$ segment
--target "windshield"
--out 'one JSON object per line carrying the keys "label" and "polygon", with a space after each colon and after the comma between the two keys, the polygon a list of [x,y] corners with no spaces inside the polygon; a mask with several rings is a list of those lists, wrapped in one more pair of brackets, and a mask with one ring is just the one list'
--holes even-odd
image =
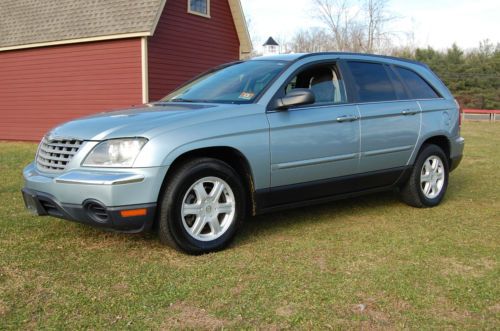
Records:
{"label": "windshield", "polygon": [[160,101],[175,102],[196,102],[219,103],[252,103],[268,85],[286,66],[286,62],[282,61],[257,61],[252,61],[235,63],[218,70],[210,72],[192,81],[167,96]]}

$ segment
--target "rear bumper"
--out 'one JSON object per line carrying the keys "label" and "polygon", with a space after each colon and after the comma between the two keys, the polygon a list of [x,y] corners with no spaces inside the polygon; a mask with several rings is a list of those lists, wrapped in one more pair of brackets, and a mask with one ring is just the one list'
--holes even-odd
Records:
{"label": "rear bumper", "polygon": [[450,171],[450,172],[454,170],[458,167],[461,162],[463,158],[463,155],[461,155],[451,158]]}
{"label": "rear bumper", "polygon": [[[115,207],[108,207],[96,200],[88,199],[82,205],[61,203],[53,196],[47,193],[39,192],[25,188],[22,191],[24,201],[27,209],[32,213],[38,216],[51,216],[63,219],[93,226],[121,232],[126,232],[135,233],[149,231],[152,227],[154,223],[156,211],[156,204],[148,204],[134,205]],[[122,211],[129,211],[132,210],[140,210],[140,215],[129,217],[122,217]]]}
{"label": "rear bumper", "polygon": [[458,167],[462,160],[463,156],[465,141],[463,137],[457,137],[453,142],[452,140],[450,155],[450,172],[454,170]]}

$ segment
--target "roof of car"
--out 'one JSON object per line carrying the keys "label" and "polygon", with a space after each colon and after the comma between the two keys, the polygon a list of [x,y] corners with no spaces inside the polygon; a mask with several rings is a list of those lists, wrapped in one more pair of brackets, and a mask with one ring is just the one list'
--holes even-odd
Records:
{"label": "roof of car", "polygon": [[291,53],[289,54],[281,54],[277,55],[261,56],[252,58],[251,60],[267,60],[286,61],[294,61],[307,54],[303,53]]}
{"label": "roof of car", "polygon": [[304,58],[316,56],[323,56],[328,55],[333,57],[338,56],[352,56],[359,57],[374,58],[394,60],[406,62],[418,65],[425,66],[423,63],[416,61],[408,59],[390,56],[372,54],[364,53],[342,52],[321,52],[317,53],[296,53],[275,55],[256,57],[251,60],[265,60],[288,61],[297,61]]}

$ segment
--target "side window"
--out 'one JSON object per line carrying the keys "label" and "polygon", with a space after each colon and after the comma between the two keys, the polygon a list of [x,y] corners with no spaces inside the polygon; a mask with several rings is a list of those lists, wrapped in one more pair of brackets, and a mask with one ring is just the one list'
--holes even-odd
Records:
{"label": "side window", "polygon": [[188,13],[189,13],[206,17],[210,17],[210,0],[188,0]]}
{"label": "side window", "polygon": [[314,92],[316,99],[315,104],[336,104],[345,103],[347,99],[346,97],[344,85],[337,67],[333,64],[328,64],[326,65],[319,65],[306,68],[291,79],[285,87],[285,93],[288,93],[294,89],[299,88],[305,88],[310,89]]}
{"label": "side window", "polygon": [[353,76],[354,83],[357,95],[360,102],[367,102],[390,101],[398,99],[395,89],[386,70],[382,64],[364,62],[348,61],[347,63]]}
{"label": "side window", "polygon": [[440,97],[434,89],[422,78],[418,74],[411,70],[400,67],[394,67],[406,84],[411,93],[413,98],[418,99],[427,99],[438,98]]}
{"label": "side window", "polygon": [[411,99],[401,80],[390,67],[386,67],[388,73],[391,80],[397,96],[399,100],[406,100]]}

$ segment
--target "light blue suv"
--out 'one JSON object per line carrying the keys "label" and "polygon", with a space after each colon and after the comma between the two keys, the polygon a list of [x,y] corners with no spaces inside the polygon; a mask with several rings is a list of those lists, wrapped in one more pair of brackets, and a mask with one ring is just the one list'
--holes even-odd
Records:
{"label": "light blue suv", "polygon": [[92,116],[72,121],[55,128],[45,136],[39,146],[35,161],[25,168],[23,196],[28,209],[38,215],[48,215],[123,232],[140,232],[157,227],[161,241],[191,254],[220,250],[228,244],[246,216],[390,189],[398,188],[405,202],[416,207],[431,207],[440,204],[446,191],[450,171],[457,167],[462,157],[464,140],[460,135],[459,107],[448,89],[426,65],[398,58],[346,53],[318,53],[256,58],[250,61],[230,63],[214,69],[194,79],[160,101],[131,109]]}

